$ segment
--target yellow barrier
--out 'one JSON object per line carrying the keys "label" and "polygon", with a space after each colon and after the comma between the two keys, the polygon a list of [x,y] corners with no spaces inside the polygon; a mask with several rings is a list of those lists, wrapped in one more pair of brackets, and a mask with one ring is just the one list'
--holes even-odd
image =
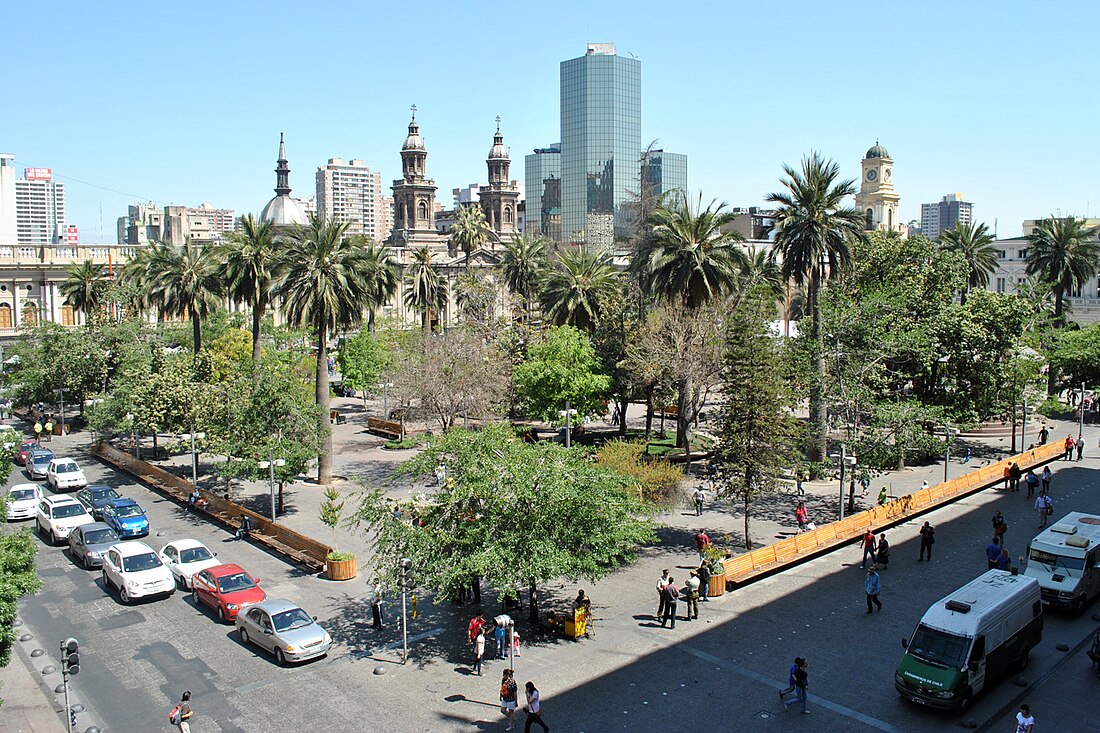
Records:
{"label": "yellow barrier", "polygon": [[1063,444],[1057,441],[1033,449],[950,480],[918,491],[835,522],[820,526],[815,529],[723,561],[728,583],[744,584],[764,575],[832,550],[851,540],[862,536],[867,529],[879,530],[953,501],[961,497],[1004,482],[1004,471],[1010,463],[1016,462],[1023,472],[1053,461],[1064,455]]}

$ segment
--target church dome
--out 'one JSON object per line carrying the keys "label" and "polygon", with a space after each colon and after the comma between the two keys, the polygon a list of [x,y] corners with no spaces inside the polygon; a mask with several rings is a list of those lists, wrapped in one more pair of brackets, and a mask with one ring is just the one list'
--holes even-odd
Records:
{"label": "church dome", "polygon": [[503,143],[503,137],[498,124],[498,127],[494,136],[494,143],[489,152],[488,157],[490,159],[507,159],[509,158],[507,150]]}
{"label": "church dome", "polygon": [[409,125],[408,134],[403,146],[402,150],[424,150],[424,144],[422,139],[419,134],[419,128],[414,117]]}
{"label": "church dome", "polygon": [[876,144],[868,150],[865,156],[866,159],[879,158],[889,158],[889,154],[887,150],[876,141]]}
{"label": "church dome", "polygon": [[307,224],[307,217],[300,204],[288,195],[283,194],[273,197],[261,211],[261,221],[270,223],[276,227],[287,227],[298,224],[303,226]]}

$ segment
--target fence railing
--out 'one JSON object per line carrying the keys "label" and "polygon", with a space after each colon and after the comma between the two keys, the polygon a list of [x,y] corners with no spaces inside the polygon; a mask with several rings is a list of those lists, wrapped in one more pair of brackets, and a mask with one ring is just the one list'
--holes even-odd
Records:
{"label": "fence railing", "polygon": [[787,567],[826,553],[862,536],[867,529],[880,530],[1004,481],[1006,468],[1014,461],[1024,471],[1051,462],[1064,454],[1064,443],[1055,441],[989,465],[942,483],[931,486],[845,518],[726,560],[722,562],[728,583],[742,585]]}

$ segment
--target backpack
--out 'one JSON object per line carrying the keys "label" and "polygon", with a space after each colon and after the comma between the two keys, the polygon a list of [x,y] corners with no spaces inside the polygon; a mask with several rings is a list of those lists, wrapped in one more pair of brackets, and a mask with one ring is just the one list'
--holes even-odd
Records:
{"label": "backpack", "polygon": [[170,724],[175,725],[179,725],[182,719],[182,713],[180,705],[176,705],[169,713],[168,717]]}

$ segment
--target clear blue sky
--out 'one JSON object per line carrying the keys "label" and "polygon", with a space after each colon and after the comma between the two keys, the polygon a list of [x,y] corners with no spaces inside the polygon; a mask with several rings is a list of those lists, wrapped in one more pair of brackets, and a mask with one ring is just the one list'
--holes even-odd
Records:
{"label": "clear blue sky", "polygon": [[859,177],[859,159],[878,138],[893,156],[903,220],[919,218],[919,205],[959,190],[976,205],[976,216],[1008,236],[1019,235],[1021,220],[1053,213],[1100,214],[1097,59],[1088,39],[1100,16],[1095,2],[794,2],[778,3],[556,2],[279,2],[93,3],[72,1],[8,4],[4,10],[0,152],[15,153],[18,165],[49,167],[66,179],[70,222],[80,226],[82,241],[114,241],[114,220],[137,200],[193,205],[203,202],[256,214],[272,194],[279,131],[285,131],[295,196],[313,194],[315,169],[330,157],[361,158],[388,182],[399,174],[399,150],[413,102],[429,149],[428,168],[448,206],[452,188],[486,179],[485,160],[498,113],[513,162],[512,177],[523,180],[523,155],[558,138],[558,62],[581,55],[587,41],[610,41],[643,61],[643,139],[688,155],[691,188],[734,205],[755,205],[778,186],[780,167],[815,149],[838,161],[845,177]]}

